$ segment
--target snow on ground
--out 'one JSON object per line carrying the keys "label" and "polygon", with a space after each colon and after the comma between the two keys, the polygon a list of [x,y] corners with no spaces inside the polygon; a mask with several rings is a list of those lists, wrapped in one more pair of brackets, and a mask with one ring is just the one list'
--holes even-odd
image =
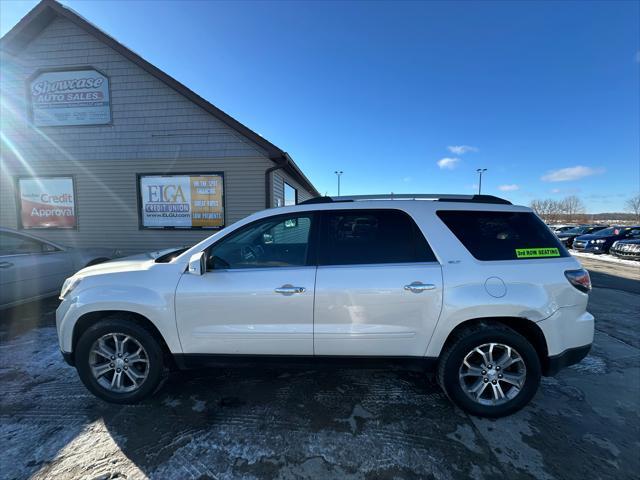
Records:
{"label": "snow on ground", "polygon": [[570,252],[573,256],[580,257],[590,258],[595,260],[599,260],[610,263],[616,263],[631,266],[640,267],[640,261],[634,260],[624,259],[616,257],[610,254],[599,254],[597,255],[589,253],[582,252],[578,252],[574,250],[570,250]]}

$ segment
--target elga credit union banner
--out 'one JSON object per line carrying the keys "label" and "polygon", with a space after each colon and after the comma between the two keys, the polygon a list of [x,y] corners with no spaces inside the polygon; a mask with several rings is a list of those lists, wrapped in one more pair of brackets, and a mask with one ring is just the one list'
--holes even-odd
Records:
{"label": "elga credit union banner", "polygon": [[95,70],[74,70],[72,71],[54,71],[41,73],[31,80],[29,86],[33,123],[38,126],[89,125],[106,124],[111,122],[109,87],[109,79]]}
{"label": "elga credit union banner", "polygon": [[34,177],[32,178],[22,178],[18,179],[19,185],[21,219],[22,227],[26,229],[33,228],[75,228],[77,220],[76,215],[73,182],[73,177]]}
{"label": "elga credit union banner", "polygon": [[146,228],[219,228],[224,226],[223,183],[222,175],[206,175],[140,176],[141,213],[142,225]]}

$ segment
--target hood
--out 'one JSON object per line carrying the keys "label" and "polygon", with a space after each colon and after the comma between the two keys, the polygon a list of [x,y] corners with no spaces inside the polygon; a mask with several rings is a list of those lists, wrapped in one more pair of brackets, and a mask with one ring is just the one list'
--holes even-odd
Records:
{"label": "hood", "polygon": [[619,240],[618,243],[619,244],[632,244],[639,245],[640,243],[640,239],[627,239],[623,240]]}
{"label": "hood", "polygon": [[602,239],[606,240],[619,237],[619,235],[609,235],[605,236],[593,234],[584,234],[586,235],[581,235],[576,238],[576,240],[583,240],[587,241],[591,240]]}
{"label": "hood", "polygon": [[83,277],[109,273],[120,273],[130,271],[145,270],[155,263],[152,258],[136,258],[140,256],[133,256],[102,263],[84,268],[77,272],[74,276]]}
{"label": "hood", "polygon": [[185,247],[174,247],[160,250],[141,253],[128,256],[120,258],[114,261],[131,260],[155,260],[155,259],[172,252],[183,249]]}

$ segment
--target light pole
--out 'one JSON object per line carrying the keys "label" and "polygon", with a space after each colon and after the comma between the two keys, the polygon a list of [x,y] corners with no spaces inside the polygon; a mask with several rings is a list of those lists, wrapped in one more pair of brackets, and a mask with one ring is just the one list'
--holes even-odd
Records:
{"label": "light pole", "polygon": [[479,168],[476,170],[479,175],[479,181],[478,192],[479,196],[481,194],[482,182],[482,174],[488,170],[485,168]]}
{"label": "light pole", "polygon": [[341,171],[336,171],[334,172],[337,176],[338,192],[338,196],[340,196],[340,179],[341,175],[345,172]]}

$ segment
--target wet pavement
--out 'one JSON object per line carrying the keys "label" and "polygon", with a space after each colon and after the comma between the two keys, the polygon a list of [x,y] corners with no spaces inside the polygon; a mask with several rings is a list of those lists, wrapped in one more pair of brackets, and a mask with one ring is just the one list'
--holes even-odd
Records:
{"label": "wet pavement", "polygon": [[73,369],[64,364],[58,350],[54,324],[55,299],[0,313],[0,469],[0,478],[182,478],[189,479],[276,478],[394,479],[427,478],[535,478],[539,479],[636,478],[640,467],[640,283],[633,268],[629,272],[584,260],[595,281],[589,308],[597,318],[597,333],[591,354],[583,362],[544,380],[532,404],[511,417],[495,420],[473,418],[452,406],[433,380],[414,372],[373,370],[291,370],[259,369],[191,371],[174,374],[154,398],[136,406],[112,406],[97,399],[85,390]]}

